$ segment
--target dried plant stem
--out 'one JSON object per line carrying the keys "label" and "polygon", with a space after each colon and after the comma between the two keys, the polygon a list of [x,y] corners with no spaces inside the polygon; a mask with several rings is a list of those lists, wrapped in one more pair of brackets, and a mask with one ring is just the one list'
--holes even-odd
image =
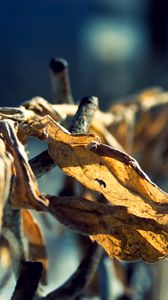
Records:
{"label": "dried plant stem", "polygon": [[[64,283],[61,287],[49,294],[43,300],[66,299],[74,299],[82,294],[85,289],[90,283],[95,273],[99,263],[102,256],[103,250],[95,243],[91,243],[83,259],[76,272],[70,277],[68,281]],[[94,114],[98,107],[98,99],[95,97],[86,97],[81,99],[81,101],[77,111],[71,122],[69,130],[71,133],[78,134],[87,132],[92,120]]]}
{"label": "dried plant stem", "polygon": [[91,96],[93,97],[86,97],[82,98],[77,111],[72,120],[70,126],[69,131],[73,134],[77,134],[86,133],[88,130],[90,126],[93,116],[96,111],[98,107],[98,99],[99,98]]}
{"label": "dried plant stem", "polygon": [[[88,128],[89,128],[94,114],[98,106],[98,99],[95,97],[84,97],[86,98],[82,98],[78,109],[73,119],[72,120],[70,127],[70,131],[73,133],[83,133],[87,132]],[[37,179],[38,178],[42,176],[47,172],[52,169],[55,165],[53,161],[50,157],[47,150],[46,150],[41,153],[29,161],[31,167]]]}
{"label": "dried plant stem", "polygon": [[[86,97],[82,98],[77,111],[74,116],[72,120],[69,129],[69,131],[74,134],[87,133],[88,130],[92,120],[93,116],[96,111],[98,107],[98,99],[95,97]],[[66,176],[63,188],[60,192],[59,196],[63,196],[70,195],[68,196],[74,195],[74,178]]]}
{"label": "dried plant stem", "polygon": [[6,287],[9,282],[10,278],[12,274],[12,271],[10,267],[4,274],[0,281],[0,290]]}
{"label": "dried plant stem", "polygon": [[11,263],[12,264],[13,264],[13,268],[15,272],[16,273],[17,273],[19,265],[20,259],[20,254],[19,243],[12,231],[7,228],[3,228],[3,232],[1,233],[0,240],[0,254],[4,246],[9,252],[11,264],[10,262],[10,265],[9,263],[7,268],[3,275],[1,278],[0,283],[0,290],[5,287],[8,283],[9,280],[12,273]]}
{"label": "dried plant stem", "polygon": [[[10,202],[7,202],[4,210],[3,223],[3,227],[10,228],[10,229],[18,241],[21,241],[21,233],[20,228],[21,224],[20,223],[20,209],[12,209],[9,203]],[[22,245],[19,246],[22,247]]]}
{"label": "dried plant stem", "polygon": [[49,171],[53,168],[55,167],[55,165],[52,159],[49,155],[48,150],[45,150],[30,160],[29,159],[29,163],[36,178],[39,178]]}
{"label": "dried plant stem", "polygon": [[73,103],[73,99],[72,97],[70,83],[68,71],[68,65],[67,61],[61,58],[52,58],[50,62],[50,69],[51,81],[54,99],[58,103],[67,103],[71,104]]}
{"label": "dried plant stem", "polygon": [[[95,243],[91,243],[85,256],[77,270],[70,278],[67,282],[66,282],[59,288],[48,295],[44,298],[45,300],[56,299],[74,299],[83,293],[85,289],[89,284],[96,270],[102,256],[103,250]],[[75,133],[86,133],[90,125],[94,114],[98,106],[98,99],[95,97],[86,97],[81,99],[81,101],[77,111],[74,117],[71,122],[70,128],[70,132]],[[41,168],[41,163],[40,166]]]}
{"label": "dried plant stem", "polygon": [[32,262],[28,261],[22,263],[19,277],[16,285],[15,290],[11,299],[12,300],[29,300],[33,299],[34,296],[37,289],[38,285],[42,272],[43,269],[42,264],[41,262]]}
{"label": "dried plant stem", "polygon": [[70,299],[74,299],[82,294],[86,287],[88,286],[92,279],[95,273],[99,263],[102,256],[103,250],[95,243],[91,243],[83,259],[76,272],[60,287],[56,290],[52,292],[42,299],[45,300]]}
{"label": "dried plant stem", "polygon": [[[15,245],[16,250],[15,252],[13,248],[12,255],[14,255],[15,253],[15,259],[13,259],[13,268],[15,275],[16,279],[18,276],[18,271],[20,268],[20,262],[21,258],[23,261],[25,257],[23,243],[21,235],[21,220],[20,209],[12,209],[9,203],[10,202],[7,202],[4,210],[3,223],[3,230],[4,232],[6,228],[10,228],[11,234],[13,234],[13,238],[11,235],[9,239],[13,240],[13,245]],[[18,249],[17,247],[18,245]],[[17,256],[17,260],[16,258]]]}

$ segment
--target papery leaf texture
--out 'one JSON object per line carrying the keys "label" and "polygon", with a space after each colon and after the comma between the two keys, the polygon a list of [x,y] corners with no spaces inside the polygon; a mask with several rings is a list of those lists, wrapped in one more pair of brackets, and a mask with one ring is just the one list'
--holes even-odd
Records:
{"label": "papery leaf texture", "polygon": [[[102,245],[110,255],[126,260],[130,260],[143,259],[147,261],[154,261],[168,255],[168,195],[153,183],[142,170],[134,158],[121,151],[100,143],[99,139],[93,135],[72,135],[60,125],[53,121],[50,117],[46,117],[40,123],[32,125],[32,134],[47,139],[49,152],[52,158],[55,162],[67,175],[72,176],[86,187],[103,195],[106,199],[109,207],[121,206],[126,209],[129,216],[136,220],[133,225],[129,222],[119,226],[115,226],[115,230],[109,234],[108,225],[104,226],[108,229],[105,234],[101,232],[95,234],[91,237]],[[141,252],[142,246],[150,252],[146,255]]]}

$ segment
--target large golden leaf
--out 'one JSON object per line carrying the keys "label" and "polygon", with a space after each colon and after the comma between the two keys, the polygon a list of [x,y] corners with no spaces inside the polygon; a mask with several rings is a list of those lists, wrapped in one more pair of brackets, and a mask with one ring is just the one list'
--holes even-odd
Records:
{"label": "large golden leaf", "polygon": [[80,135],[72,135],[60,125],[52,120],[50,117],[46,117],[41,123],[35,124],[32,130],[32,134],[37,135],[44,138],[45,137],[48,141],[49,152],[52,158],[55,162],[66,174],[74,177],[86,187],[101,193],[112,205],[121,205],[129,208],[131,213],[135,214],[137,216],[147,218],[153,218],[161,224],[168,224],[168,194],[164,192],[155,185],[142,170],[135,159],[123,152],[116,149],[100,143],[99,139],[93,135],[88,135],[84,134]]}
{"label": "large golden leaf", "polygon": [[[112,231],[109,230],[113,216],[109,214],[109,219],[105,223],[106,231],[102,233],[100,227],[98,227],[100,231],[95,235],[92,238],[102,245],[111,256],[115,256],[122,259],[129,260],[143,259],[147,261],[154,261],[157,259],[168,255],[168,195],[156,186],[141,169],[137,162],[131,157],[125,153],[100,143],[98,139],[92,135],[72,135],[58,124],[54,122],[51,118],[47,117],[41,122],[32,127],[32,133],[42,138],[46,138],[48,141],[49,152],[52,158],[56,163],[66,174],[74,177],[85,186],[88,188],[101,193],[112,205],[119,205],[125,208],[127,212],[127,217],[124,217],[123,223],[114,227]],[[94,223],[95,217],[92,210],[89,220],[85,215],[85,222],[87,222],[89,228],[89,223],[92,218]],[[79,225],[78,229],[81,230],[81,221],[79,213],[78,217]],[[133,225],[130,217],[136,219]],[[101,217],[99,224],[105,220]],[[141,249],[144,248],[145,252]],[[67,209],[65,204],[65,210]],[[108,208],[110,212],[109,204]],[[70,213],[75,216],[72,212]]]}

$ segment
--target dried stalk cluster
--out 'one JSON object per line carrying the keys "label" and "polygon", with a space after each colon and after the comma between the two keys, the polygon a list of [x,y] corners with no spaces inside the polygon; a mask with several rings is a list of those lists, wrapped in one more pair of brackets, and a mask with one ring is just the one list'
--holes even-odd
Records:
{"label": "dried stalk cluster", "polygon": [[[166,174],[168,167],[168,147],[167,143],[168,133],[168,94],[157,87],[132,96],[129,100],[112,105],[108,112],[103,112],[98,109],[98,99],[94,97],[86,97],[82,99],[79,106],[67,103],[57,104],[52,104],[40,97],[36,97],[17,108],[0,108],[0,220],[1,240],[5,240],[11,252],[10,236],[6,234],[7,229],[15,240],[21,257],[15,261],[14,266],[16,274],[21,270],[19,278],[12,299],[32,299],[41,276],[44,281],[47,268],[47,261],[44,240],[38,224],[32,215],[32,210],[48,212],[65,225],[74,230],[86,235],[103,247],[111,258],[115,257],[122,260],[130,261],[143,260],[147,262],[154,262],[168,256],[168,195],[154,184],[140,167],[136,160],[129,155],[135,156],[147,172],[155,177],[161,174]],[[90,281],[102,255],[102,249],[93,243],[75,274],[61,287],[42,299],[74,299],[83,291]],[[44,174],[55,166],[59,167],[65,174],[72,177],[84,186],[82,196],[69,196],[41,195],[36,179]],[[59,62],[61,66],[52,62],[52,81],[57,98],[59,90],[59,102],[72,101],[67,71],[63,61]],[[47,141],[48,149],[29,161],[25,149],[25,144],[30,136]],[[29,243],[29,252],[26,260],[20,234],[20,221]],[[62,126],[62,121],[67,124],[70,117],[72,118],[69,131]],[[33,281],[29,278],[33,269],[35,275]],[[79,287],[75,287],[76,281],[80,282]],[[19,259],[23,262],[20,269]],[[0,246],[4,248],[4,241]],[[29,286],[29,295],[26,293]]]}

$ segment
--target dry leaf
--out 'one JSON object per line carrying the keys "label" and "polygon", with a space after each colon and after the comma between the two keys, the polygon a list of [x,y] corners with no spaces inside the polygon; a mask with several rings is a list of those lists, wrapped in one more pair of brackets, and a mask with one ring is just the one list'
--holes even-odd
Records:
{"label": "dry leaf", "polygon": [[58,121],[63,120],[61,116],[54,107],[41,97],[36,97],[28,101],[24,102],[21,106],[17,108],[13,107],[0,107],[0,119],[11,119],[18,122],[26,122],[32,120],[36,121],[41,117],[46,115],[50,115],[54,120]]}
{"label": "dry leaf", "polygon": [[[164,159],[164,155],[162,155],[162,150],[164,146],[161,136],[167,127],[168,117],[168,93],[163,91],[158,88],[154,88],[143,91],[124,102],[113,104],[111,108],[111,112],[113,116],[112,123],[106,126],[106,127],[114,136],[118,141],[130,154],[137,155],[140,162],[146,170],[154,175],[159,170],[162,172],[168,168],[168,164],[164,161],[164,165],[159,163],[162,158]],[[158,147],[159,149],[159,156],[161,158],[157,160]],[[154,159],[149,160],[150,156]],[[166,163],[167,168],[165,168]],[[166,146],[166,139],[165,144]]]}
{"label": "dry leaf", "polygon": [[0,119],[11,119],[15,121],[21,122],[23,121],[27,121],[29,119],[34,118],[34,112],[29,110],[27,110],[22,106],[18,108],[10,107],[0,107]]}
{"label": "dry leaf", "polygon": [[[38,209],[41,208],[40,203],[48,204],[48,200],[41,196],[33,173],[28,163],[28,159],[24,147],[18,139],[16,132],[15,123],[11,120],[1,121],[0,128],[2,133],[6,141],[9,150],[14,158],[14,172],[11,191],[10,196],[10,200],[13,207],[17,208],[25,207],[29,207]],[[44,240],[39,227],[35,220],[32,216],[30,211],[25,209],[22,210],[23,230],[28,239],[29,243],[29,259],[33,261],[40,261],[43,263],[44,271],[42,279],[42,283],[46,283],[46,274],[47,266],[46,251],[45,247]]]}
{"label": "dry leaf", "polygon": [[22,104],[25,109],[26,107],[26,110],[34,112],[35,115],[38,116],[44,116],[49,115],[56,121],[61,121],[62,119],[62,117],[60,113],[55,109],[53,105],[52,105],[47,101],[41,97],[36,97],[28,101],[27,101]]}
{"label": "dry leaf", "polygon": [[17,208],[21,207],[21,203],[26,208],[33,207],[37,209],[41,207],[40,203],[47,205],[48,201],[40,195],[34,175],[30,167],[28,162],[28,158],[26,153],[24,147],[18,139],[16,132],[16,125],[14,121],[10,120],[4,120],[6,121],[1,121],[0,125],[0,129],[5,140],[9,151],[10,151],[14,158],[14,164],[15,172],[13,177],[11,193],[10,194],[10,199],[12,206]]}
{"label": "dry leaf", "polygon": [[153,219],[137,217],[130,212],[130,209],[122,206],[112,206],[109,204],[98,203],[77,197],[63,197],[47,196],[50,201],[48,210],[61,222],[70,228],[85,234],[89,234],[92,240],[96,241],[102,245],[108,253],[110,257],[115,257],[122,260],[133,261],[141,259],[148,262],[154,262],[160,258],[168,257],[168,229],[166,225],[161,225]]}
{"label": "dry leaf", "polygon": [[[22,174],[22,189],[24,192],[21,198],[17,199],[12,195],[14,205],[21,207],[27,206],[52,213],[56,218],[69,227],[82,233],[91,235],[92,240],[95,240],[102,245],[111,257],[115,257],[125,260],[137,260],[142,259],[149,262],[153,262],[168,255],[168,231],[167,227],[168,219],[168,195],[154,185],[140,168],[135,160],[123,152],[99,143],[99,139],[97,139],[92,135],[72,135],[55,122],[50,117],[46,117],[41,123],[35,124],[32,128],[33,133],[43,137],[46,135],[49,145],[49,151],[52,157],[66,174],[73,176],[85,186],[102,194],[108,200],[109,204],[98,203],[78,198],[68,198],[45,196],[41,196],[36,182],[32,175],[30,167],[27,162],[26,154],[21,153],[21,148],[16,136],[13,153],[15,160],[15,169]],[[13,133],[14,129],[11,124],[7,131]],[[16,193],[16,185],[13,190],[13,194]]]}
{"label": "dry leaf", "polygon": [[63,119],[62,117],[51,104],[41,97],[36,97],[28,101],[24,102],[21,106],[17,108],[11,107],[0,107],[0,120],[3,120],[10,119],[17,122],[22,123],[22,127],[18,127],[18,136],[20,141],[24,144],[27,142],[28,137],[28,133],[24,129],[23,131],[24,124],[26,124],[33,121],[37,121],[41,118],[46,115],[50,115],[53,119],[57,121],[61,121]]}
{"label": "dry leaf", "polygon": [[71,134],[61,126],[53,121],[50,117],[47,117],[39,123],[34,125],[32,133],[44,138],[45,135],[48,142],[49,152],[52,158],[55,162],[66,174],[74,177],[80,182],[88,188],[96,191],[102,193],[105,198],[114,205],[121,205],[127,207],[136,215],[142,217],[154,217],[158,219],[159,223],[166,224],[168,220],[165,214],[168,213],[168,195],[159,189],[155,184],[151,182],[147,175],[142,171],[135,159],[125,153],[108,146],[100,143],[98,138],[92,135],[73,135]]}
{"label": "dry leaf", "polygon": [[[133,227],[118,226],[117,231],[112,234],[97,234],[93,239],[97,240],[106,250],[110,256],[115,256],[122,259],[129,260],[135,260],[141,258],[147,261],[153,261],[168,254],[168,238],[167,234],[168,214],[168,195],[157,187],[147,176],[141,169],[136,161],[131,157],[125,153],[102,144],[92,135],[72,135],[62,127],[47,116],[40,124],[36,124],[32,130],[33,133],[42,137],[46,136],[48,142],[49,152],[52,158],[56,163],[66,174],[74,177],[86,187],[101,193],[111,204],[124,206],[134,218],[140,218],[140,223],[147,224],[144,228],[137,230]],[[148,242],[153,250],[149,249],[147,254],[143,254],[141,247],[146,249]],[[125,250],[124,255],[122,250],[125,244]],[[160,228],[163,224],[162,231],[160,234]],[[159,231],[157,233],[157,227],[159,227]],[[151,221],[153,225],[153,229],[151,226]],[[118,250],[115,253],[116,246]]]}
{"label": "dry leaf", "polygon": [[22,209],[21,212],[23,231],[24,235],[27,237],[28,241],[28,260],[32,261],[37,262],[41,261],[43,265],[43,278],[42,276],[43,283],[46,283],[46,274],[48,267],[47,255],[45,246],[45,242],[41,231],[39,226],[37,222],[30,211],[26,209]]}
{"label": "dry leaf", "polygon": [[94,134],[99,136],[102,142],[109,145],[122,151],[124,151],[123,147],[122,147],[114,136],[108,131],[103,123],[104,122],[101,122],[93,121],[91,126],[90,128],[90,132]]}
{"label": "dry leaf", "polygon": [[4,142],[0,136],[0,231],[1,233],[2,220],[3,214],[3,210],[7,199],[9,194],[10,184],[12,172],[12,162],[13,160],[10,154],[6,152],[6,148]]}

